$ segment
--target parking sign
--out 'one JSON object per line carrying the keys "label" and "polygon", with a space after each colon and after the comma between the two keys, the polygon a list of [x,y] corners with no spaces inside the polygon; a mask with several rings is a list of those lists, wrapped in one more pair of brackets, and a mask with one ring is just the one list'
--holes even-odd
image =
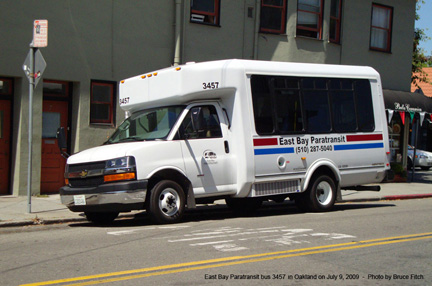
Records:
{"label": "parking sign", "polygon": [[48,20],[35,20],[33,26],[33,47],[39,48],[46,47],[47,47],[48,43]]}

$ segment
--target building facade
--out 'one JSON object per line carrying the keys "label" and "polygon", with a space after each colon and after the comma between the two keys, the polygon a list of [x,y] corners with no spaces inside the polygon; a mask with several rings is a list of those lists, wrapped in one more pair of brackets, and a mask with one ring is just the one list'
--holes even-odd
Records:
{"label": "building facade", "polygon": [[410,91],[411,62],[416,0],[222,0],[91,0],[58,1],[54,0],[2,0],[0,6],[0,106],[0,194],[25,195],[27,188],[28,151],[29,83],[22,67],[33,35],[33,21],[39,19],[48,19],[48,47],[40,49],[48,65],[34,92],[33,107],[33,146],[31,190],[33,194],[56,192],[63,183],[64,161],[57,149],[55,133],[59,126],[66,127],[68,151],[72,153],[103,143],[125,117],[118,105],[117,85],[121,79],[169,66],[186,63],[229,58],[373,66],[381,75],[383,88],[406,92]]}

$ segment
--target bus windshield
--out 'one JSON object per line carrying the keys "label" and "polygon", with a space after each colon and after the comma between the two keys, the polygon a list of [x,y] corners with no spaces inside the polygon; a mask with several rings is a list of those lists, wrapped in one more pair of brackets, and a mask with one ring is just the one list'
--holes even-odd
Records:
{"label": "bus windshield", "polygon": [[184,110],[185,106],[171,106],[167,107],[162,107],[145,110],[134,113],[123,122],[113,134],[104,144],[113,144],[122,142],[135,141],[155,140],[158,139],[164,140],[166,138],[173,127],[182,111]]}

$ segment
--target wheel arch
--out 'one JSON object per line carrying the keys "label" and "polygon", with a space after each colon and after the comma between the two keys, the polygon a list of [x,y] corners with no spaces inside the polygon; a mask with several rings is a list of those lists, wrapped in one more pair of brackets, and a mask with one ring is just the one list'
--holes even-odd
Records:
{"label": "wheel arch", "polygon": [[339,201],[342,199],[341,194],[340,182],[341,178],[340,172],[335,163],[329,160],[320,160],[311,165],[306,173],[305,178],[302,185],[302,190],[307,190],[308,186],[312,182],[314,178],[320,175],[326,175],[332,178],[336,186],[337,191],[337,195],[336,200]]}
{"label": "wheel arch", "polygon": [[163,169],[154,172],[151,176],[148,181],[148,185],[147,189],[148,189],[146,202],[150,201],[149,200],[150,193],[154,186],[159,182],[163,180],[170,180],[175,182],[181,186],[183,190],[186,197],[186,203],[188,208],[195,208],[195,198],[193,192],[192,185],[188,178],[183,174],[180,170],[171,168]]}

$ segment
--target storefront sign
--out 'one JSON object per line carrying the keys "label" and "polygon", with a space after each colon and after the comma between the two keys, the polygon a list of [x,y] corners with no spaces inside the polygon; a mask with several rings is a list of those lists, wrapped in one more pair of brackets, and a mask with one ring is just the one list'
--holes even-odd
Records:
{"label": "storefront sign", "polygon": [[398,111],[415,112],[422,112],[422,109],[417,107],[411,107],[410,104],[402,104],[398,102],[394,102],[395,110]]}

